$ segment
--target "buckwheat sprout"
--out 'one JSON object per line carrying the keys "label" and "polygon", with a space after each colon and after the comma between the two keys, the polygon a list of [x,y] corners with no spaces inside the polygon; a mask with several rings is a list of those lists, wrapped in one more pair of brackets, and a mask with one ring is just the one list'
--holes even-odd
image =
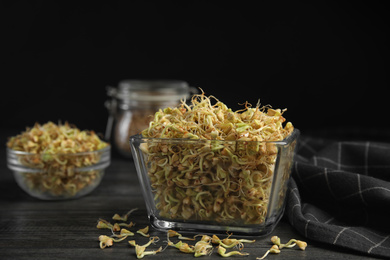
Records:
{"label": "buckwheat sprout", "polygon": [[288,243],[284,244],[282,244],[278,247],[281,249],[285,247],[290,248],[294,247],[295,245],[299,245],[298,246],[301,250],[305,250],[307,246],[307,243],[306,242],[294,239],[291,239]]}
{"label": "buckwheat sprout", "polygon": [[180,250],[181,252],[186,253],[195,253],[195,251],[194,246],[188,244],[181,241],[177,242],[176,244],[168,240],[168,246],[171,246],[176,248]]}
{"label": "buckwheat sprout", "polygon": [[105,247],[109,247],[113,245],[113,239],[107,236],[103,235],[101,235],[100,237],[99,235],[99,239],[100,243],[99,244],[101,249],[104,249]]}
{"label": "buckwheat sprout", "polygon": [[145,228],[137,230],[136,232],[141,235],[145,237],[150,237],[150,234],[146,234],[149,232],[149,226],[146,226]]}
{"label": "buckwheat sprout", "polygon": [[142,258],[147,255],[153,255],[159,252],[161,252],[163,251],[162,247],[161,247],[156,250],[154,250],[146,251],[146,248],[152,244],[153,242],[153,244],[159,241],[159,238],[157,236],[151,237],[147,244],[142,245],[138,245],[135,240],[131,240],[127,242],[130,244],[130,245],[135,247],[136,255],[138,259]]}
{"label": "buckwheat sprout", "polygon": [[244,253],[237,251],[231,251],[228,253],[226,253],[226,249],[222,246],[220,244],[217,248],[218,251],[217,251],[220,256],[225,257],[229,257],[234,255],[238,255],[245,256],[249,255],[249,253]]}
{"label": "buckwheat sprout", "polygon": [[230,233],[229,235],[228,233],[228,237],[222,240],[223,243],[229,245],[229,244],[233,244],[238,242],[243,243],[253,243],[257,240],[240,239],[234,239],[230,238],[233,234],[234,233]]}
{"label": "buckwheat sprout", "polygon": [[306,249],[307,245],[307,243],[303,241],[297,240],[295,240],[295,242],[298,246],[300,249],[304,251]]}
{"label": "buckwheat sprout", "polygon": [[[283,116],[284,110],[261,107],[259,103],[254,107],[247,103],[244,104],[245,108],[240,111],[233,111],[213,96],[207,97],[203,94],[193,96],[190,105],[183,103],[177,107],[161,109],[156,112],[148,128],[142,131],[142,137],[150,138],[139,146],[144,155],[145,165],[148,165],[148,172],[156,206],[160,216],[168,219],[197,220],[216,222],[227,224],[263,224],[266,217],[278,150],[277,146],[271,142],[283,140],[295,129],[290,122],[283,125],[286,120]],[[201,140],[201,142],[176,143],[169,140],[182,138]],[[162,138],[157,141],[151,138]]]}
{"label": "buckwheat sprout", "polygon": [[121,216],[120,215],[116,213],[112,218],[112,219],[120,221],[122,221],[126,222],[128,218],[129,215],[133,212],[139,209],[137,208],[133,208],[135,209],[132,209],[125,214]]}
{"label": "buckwheat sprout", "polygon": [[127,224],[125,223],[119,223],[118,225],[121,227],[125,227],[129,228],[135,226],[135,222],[134,224],[132,221]]}
{"label": "buckwheat sprout", "polygon": [[218,236],[214,235],[213,235],[211,240],[213,244],[218,244],[226,248],[232,248],[237,246],[240,249],[238,250],[242,250],[244,246],[243,242],[244,243],[254,243],[255,241],[256,240],[238,239],[233,239],[229,237],[233,234],[228,234],[230,235],[226,238],[221,240]]}
{"label": "buckwheat sprout", "polygon": [[291,239],[288,243],[284,244],[281,244],[281,241],[279,237],[278,236],[274,236],[272,237],[271,238],[271,242],[272,242],[280,248],[278,249],[281,249],[285,247],[290,248],[294,247],[297,244],[293,243],[295,242],[295,239]]}
{"label": "buckwheat sprout", "polygon": [[194,247],[195,253],[194,251],[194,256],[197,257],[205,255],[210,255],[212,253],[213,247],[209,242],[203,241],[201,240],[197,242]]}
{"label": "buckwheat sprout", "polygon": [[195,234],[194,239],[197,237],[201,236],[201,237],[200,241],[209,242],[213,241],[211,240],[213,239],[209,236],[207,235],[203,235],[199,234],[197,235],[196,236]]}
{"label": "buckwheat sprout", "polygon": [[275,245],[279,246],[279,250],[280,249],[287,247],[285,248],[291,248],[295,246],[295,245],[299,245],[298,246],[301,250],[305,250],[307,246],[307,244],[306,242],[294,239],[290,239],[288,243],[284,244],[281,244],[280,238],[278,236],[274,236],[272,237],[271,238],[271,243],[272,241]]}
{"label": "buckwheat sprout", "polygon": [[234,239],[226,238],[222,240],[222,243],[225,245],[229,246],[238,245],[240,250],[244,247],[244,244],[242,243],[254,243],[255,241],[256,240],[239,239]]}
{"label": "buckwheat sprout", "polygon": [[117,232],[121,230],[121,229],[118,223],[114,223],[114,225],[112,227],[111,231],[113,232]]}
{"label": "buckwheat sprout", "polygon": [[280,246],[281,242],[280,243],[280,238],[277,236],[272,236],[271,238],[271,242],[276,245],[279,246]]}
{"label": "buckwheat sprout", "polygon": [[177,239],[186,240],[195,240],[195,238],[190,238],[182,236],[181,234],[176,231],[172,230],[168,230],[168,237],[173,237],[177,236],[179,238]]}
{"label": "buckwheat sprout", "polygon": [[102,229],[108,229],[112,230],[113,226],[112,224],[107,221],[103,219],[99,219],[98,221],[97,228]]}
{"label": "buckwheat sprout", "polygon": [[276,244],[274,245],[261,257],[260,257],[255,258],[260,260],[265,258],[269,253],[278,254],[281,252],[278,246]]}
{"label": "buckwheat sprout", "polygon": [[123,238],[123,237],[134,236],[134,233],[124,228],[123,227],[120,231],[120,234],[116,234],[113,232],[112,232],[114,237]]}
{"label": "buckwheat sprout", "polygon": [[[159,237],[156,236],[152,237],[151,237],[147,243],[141,246],[144,247],[145,247],[145,248],[149,246],[153,243],[154,244],[159,241]],[[133,246],[136,246],[137,245],[135,240],[131,240],[127,242],[129,243],[129,244]]]}
{"label": "buckwheat sprout", "polygon": [[127,237],[119,238],[121,239],[116,239],[109,237],[105,235],[100,235],[99,238],[100,243],[99,244],[101,249],[104,249],[105,247],[109,247],[113,245],[113,242],[119,242],[125,239]]}
{"label": "buckwheat sprout", "polygon": [[136,255],[138,259],[140,259],[147,255],[154,255],[159,252],[162,252],[162,247],[161,247],[158,249],[157,250],[145,251],[146,249],[146,247],[137,245],[135,245]]}
{"label": "buckwheat sprout", "polygon": [[241,243],[237,241],[229,241],[229,244],[225,244],[220,238],[215,235],[213,235],[212,238],[212,243],[217,244],[224,247],[225,248],[231,248],[237,246],[241,249],[243,247],[242,243]]}

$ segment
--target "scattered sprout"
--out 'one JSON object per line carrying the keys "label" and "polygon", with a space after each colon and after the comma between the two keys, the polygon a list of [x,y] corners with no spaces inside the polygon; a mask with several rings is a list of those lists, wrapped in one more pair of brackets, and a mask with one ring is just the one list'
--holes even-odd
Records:
{"label": "scattered sprout", "polygon": [[180,241],[175,244],[173,242],[169,241],[168,242],[168,246],[170,246],[174,247],[178,249],[182,252],[185,253],[195,253],[195,251],[194,246],[188,244],[181,241]]}
{"label": "scattered sprout", "polygon": [[150,232],[149,231],[149,226],[144,227],[146,228],[140,229],[136,232],[139,234],[140,234],[145,237],[150,237],[150,235],[146,233]]}
{"label": "scattered sprout", "polygon": [[278,254],[281,252],[278,246],[277,245],[273,245],[262,257],[255,258],[258,259],[264,259],[269,253]]}
{"label": "scattered sprout", "polygon": [[101,249],[104,249],[105,247],[109,247],[113,245],[113,239],[109,237],[104,235],[100,235],[99,238],[100,243],[99,244]]}
{"label": "scattered sprout", "polygon": [[117,232],[121,230],[121,229],[118,223],[115,223],[112,228],[113,233],[114,232]]}
{"label": "scattered sprout", "polygon": [[218,251],[217,251],[219,255],[221,255],[223,257],[229,257],[234,255],[238,255],[245,256],[249,255],[249,253],[244,253],[237,251],[231,251],[228,253],[226,253],[226,249],[222,246],[220,245],[217,247]]}
{"label": "scattered sprout", "polygon": [[130,222],[128,224],[124,223],[119,223],[118,225],[121,227],[125,227],[130,228],[136,225],[134,224],[136,223]]}
{"label": "scattered sprout", "polygon": [[[145,251],[152,244],[156,244],[160,239],[156,236],[150,237],[149,233],[149,226],[146,227],[137,231],[138,234],[149,237],[149,241],[143,245],[139,245],[134,239],[128,241],[129,245],[135,247],[137,258],[142,258],[147,255],[153,255],[157,253],[162,252],[168,247],[173,247],[179,250],[180,252],[194,254],[194,257],[198,257],[211,254],[214,248],[212,244],[217,244],[217,253],[223,257],[229,257],[235,255],[246,256],[250,253],[241,252],[244,243],[255,243],[256,240],[242,239],[238,239],[232,238],[232,233],[228,234],[227,238],[221,239],[215,234],[211,236],[202,234],[195,235],[193,238],[186,237],[174,230],[168,230],[166,234],[167,236],[167,244],[165,248],[160,247],[156,250]],[[113,243],[122,241],[128,237],[136,235],[132,231],[122,228],[119,234],[115,234],[113,230],[116,225],[120,226],[123,223],[118,223],[112,224],[103,219],[99,219],[97,226],[100,229],[110,229],[113,234],[111,237],[104,235],[99,235],[99,245],[101,249],[113,246]],[[263,259],[270,253],[279,254],[282,248],[291,248],[297,245],[301,250],[305,250],[307,246],[306,242],[294,239],[291,239],[287,244],[281,244],[279,236],[272,236],[271,241],[274,245],[261,257],[255,258],[259,260]],[[181,240],[194,240],[198,238],[199,236],[201,238],[193,245],[184,242]],[[169,238],[176,237],[180,240],[176,243],[173,243]],[[233,248],[236,247],[240,250],[227,252],[227,248]],[[121,218],[121,221],[127,221],[127,218]]]}
{"label": "scattered sprout", "polygon": [[131,236],[134,236],[134,233],[124,228],[123,227],[120,231],[120,234],[115,234],[113,235],[119,238]]}
{"label": "scattered sprout", "polygon": [[283,247],[291,248],[295,246],[295,245],[299,245],[298,246],[301,250],[305,250],[307,246],[307,244],[306,242],[294,239],[290,239],[288,243],[284,244],[281,244],[280,239],[279,237],[275,236],[274,235],[271,239],[271,240],[274,244],[279,246],[280,249],[285,248]]}
{"label": "scattered sprout", "polygon": [[101,219],[98,220],[97,228],[102,229],[108,229],[112,230],[113,226],[112,224],[105,220]]}
{"label": "scattered sprout", "polygon": [[209,242],[203,241],[201,240],[197,242],[194,247],[195,253],[194,251],[194,256],[197,257],[205,255],[207,255],[211,254],[213,247]]}
{"label": "scattered sprout", "polygon": [[127,237],[119,238],[121,239],[116,239],[109,237],[105,235],[100,235],[99,238],[100,244],[100,248],[103,249],[106,247],[109,247],[113,245],[113,242],[119,242],[125,239]]}
{"label": "scattered sprout", "polygon": [[270,250],[271,253],[273,253],[277,254],[281,252],[280,250],[281,249],[277,247],[279,246],[273,245]]}
{"label": "scattered sprout", "polygon": [[182,236],[181,234],[176,231],[172,230],[168,230],[168,237],[172,237],[176,236],[179,238],[177,239],[188,240],[195,240],[194,238],[190,238]]}
{"label": "scattered sprout", "polygon": [[303,241],[297,240],[295,240],[295,242],[298,246],[300,249],[304,251],[306,249],[307,245],[307,243]]}
{"label": "scattered sprout", "polygon": [[125,214],[121,216],[120,215],[116,213],[112,218],[114,220],[122,221],[126,222],[128,218],[129,215],[133,212],[137,210],[137,208],[133,208],[135,209],[132,209]]}
{"label": "scattered sprout", "polygon": [[237,239],[232,239],[229,237],[233,234],[228,234],[230,235],[226,238],[221,240],[218,236],[214,235],[212,237],[211,242],[215,244],[219,244],[219,245],[224,247],[225,248],[232,248],[236,246],[238,246],[239,250],[242,250],[243,246],[244,247],[243,243],[254,243],[255,241],[255,240]]}
{"label": "scattered sprout", "polygon": [[162,251],[162,247],[161,247],[158,249],[157,250],[145,251],[146,249],[146,247],[137,245],[135,247],[136,251],[136,255],[138,259],[142,258],[147,255],[153,255],[157,253]]}
{"label": "scattered sprout", "polygon": [[271,242],[276,245],[279,246],[280,246],[280,238],[277,236],[272,236],[271,238]]}
{"label": "scattered sprout", "polygon": [[234,239],[230,238],[232,234],[229,234],[227,238],[225,238],[221,241],[223,245],[229,246],[230,247],[238,245],[238,247],[240,250],[244,247],[243,244],[244,243],[254,243],[255,241],[256,240],[239,239]]}
{"label": "scattered sprout", "polygon": [[212,238],[210,236],[206,235],[198,235],[194,237],[201,236],[202,236],[200,240],[206,242],[211,242],[212,240]]}
{"label": "scattered sprout", "polygon": [[306,242],[294,239],[290,239],[288,243],[284,244],[281,244],[281,241],[279,237],[277,236],[272,236],[271,239],[271,241],[274,245],[260,258],[255,258],[258,259],[263,259],[270,253],[278,254],[280,253],[282,248],[291,248],[295,246],[296,244],[301,250],[305,250],[307,246],[307,244]]}
{"label": "scattered sprout", "polygon": [[[147,243],[143,245],[142,246],[146,248],[147,247],[153,243],[157,243],[155,242],[159,241],[159,237],[155,236],[153,237],[151,237]],[[132,240],[128,241],[129,244],[133,246],[136,246],[137,245],[135,241],[136,240]]]}

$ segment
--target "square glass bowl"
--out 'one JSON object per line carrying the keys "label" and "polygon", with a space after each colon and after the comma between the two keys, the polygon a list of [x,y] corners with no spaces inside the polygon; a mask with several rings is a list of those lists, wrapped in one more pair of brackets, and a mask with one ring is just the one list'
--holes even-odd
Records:
{"label": "square glass bowl", "polygon": [[255,235],[265,235],[271,233],[283,215],[287,186],[291,172],[299,130],[295,129],[285,140],[272,142],[244,141],[199,140],[187,139],[143,138],[140,134],[130,137],[130,143],[137,172],[151,225],[158,230],[166,230],[170,229],[199,232],[232,232],[236,234]]}
{"label": "square glass bowl", "polygon": [[56,154],[47,154],[49,153],[38,154],[13,150],[7,147],[7,166],[12,170],[16,181],[21,188],[31,196],[44,200],[61,200],[78,198],[87,194],[94,190],[100,183],[106,169],[110,163],[110,145],[100,150],[87,152]]}

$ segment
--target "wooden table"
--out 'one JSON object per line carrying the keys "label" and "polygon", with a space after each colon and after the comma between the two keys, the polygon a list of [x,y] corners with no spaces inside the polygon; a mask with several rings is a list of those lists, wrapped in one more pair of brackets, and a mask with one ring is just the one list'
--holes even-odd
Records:
{"label": "wooden table", "polygon": [[[31,197],[19,188],[14,179],[12,173],[7,167],[5,145],[0,152],[0,259],[136,259],[135,249],[128,244],[127,240],[136,239],[139,244],[146,243],[148,239],[138,235],[116,244],[109,248],[100,249],[98,238],[101,234],[110,235],[110,230],[96,229],[97,219],[102,218],[113,222],[111,218],[115,213],[122,214],[133,208],[139,208],[129,217],[137,226],[129,229],[133,231],[148,225],[147,215],[136,173],[132,160],[122,158],[113,153],[112,161],[99,187],[87,196],[75,200],[59,201],[42,201]],[[283,242],[287,242],[291,237],[309,242],[306,250],[302,251],[297,248],[285,249],[278,255],[269,254],[265,259],[371,259],[354,252],[307,240],[293,229],[286,219],[282,219],[272,234],[264,237],[255,237],[256,242],[252,244],[245,244],[243,251],[251,254],[244,259],[255,259],[262,256],[271,246],[270,237],[277,234]],[[174,258],[187,259],[194,259],[193,254],[184,254],[169,246],[164,252],[151,256],[147,256],[143,259],[170,259]],[[147,250],[156,249],[161,245],[165,247],[166,234],[152,229],[150,235],[159,236],[161,240],[155,245],[150,246]],[[1,130],[1,141],[4,145],[7,137],[13,132]],[[208,259],[221,259],[215,249],[210,256],[204,256]],[[234,256],[231,258],[244,258],[241,256]]]}

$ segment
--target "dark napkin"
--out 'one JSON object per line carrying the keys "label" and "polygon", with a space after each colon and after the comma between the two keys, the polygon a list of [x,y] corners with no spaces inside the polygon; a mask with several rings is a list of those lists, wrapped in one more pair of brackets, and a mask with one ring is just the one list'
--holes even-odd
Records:
{"label": "dark napkin", "polygon": [[287,196],[286,214],[292,226],[307,238],[317,241],[358,251],[370,255],[390,258],[390,143],[358,141],[333,142],[305,137],[301,137],[292,171],[292,179],[289,184]]}

